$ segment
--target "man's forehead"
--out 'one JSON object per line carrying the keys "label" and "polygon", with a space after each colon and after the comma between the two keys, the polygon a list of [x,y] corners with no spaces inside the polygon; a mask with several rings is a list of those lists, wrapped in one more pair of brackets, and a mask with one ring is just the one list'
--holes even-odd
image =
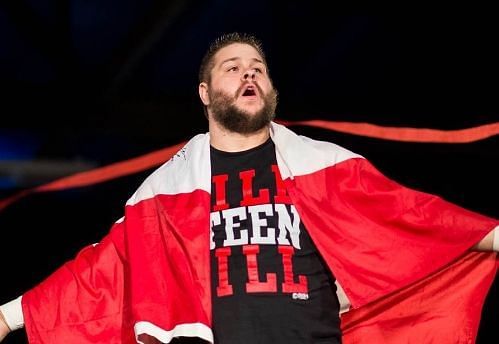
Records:
{"label": "man's forehead", "polygon": [[238,43],[234,43],[223,48],[218,51],[215,56],[215,64],[220,65],[229,61],[246,60],[250,60],[263,63],[264,62],[262,57],[255,48],[250,45],[246,44]]}

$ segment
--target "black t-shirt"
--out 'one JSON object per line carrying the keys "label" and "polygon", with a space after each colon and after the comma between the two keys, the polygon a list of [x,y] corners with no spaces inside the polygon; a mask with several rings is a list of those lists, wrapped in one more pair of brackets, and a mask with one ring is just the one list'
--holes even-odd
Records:
{"label": "black t-shirt", "polygon": [[270,139],[263,144],[247,151],[232,153],[224,152],[211,148],[212,182],[211,228],[211,259],[213,326],[216,344],[337,343],[341,342],[339,322],[339,306],[333,276],[322,260],[288,196],[277,168],[274,143]]}

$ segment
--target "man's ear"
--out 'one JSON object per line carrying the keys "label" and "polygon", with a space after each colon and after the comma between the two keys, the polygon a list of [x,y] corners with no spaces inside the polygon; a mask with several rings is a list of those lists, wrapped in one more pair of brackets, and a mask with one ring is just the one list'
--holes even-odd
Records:
{"label": "man's ear", "polygon": [[207,106],[211,103],[210,102],[208,91],[208,84],[205,82],[201,82],[198,87],[199,95],[200,98],[202,102],[205,106]]}

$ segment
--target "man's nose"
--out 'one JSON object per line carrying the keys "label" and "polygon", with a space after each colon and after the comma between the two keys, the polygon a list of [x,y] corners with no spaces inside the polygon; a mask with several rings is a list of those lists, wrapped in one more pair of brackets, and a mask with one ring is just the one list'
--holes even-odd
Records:
{"label": "man's nose", "polygon": [[247,70],[243,75],[243,78],[245,81],[250,80],[254,80],[256,75],[255,70],[253,69],[249,69],[251,70]]}

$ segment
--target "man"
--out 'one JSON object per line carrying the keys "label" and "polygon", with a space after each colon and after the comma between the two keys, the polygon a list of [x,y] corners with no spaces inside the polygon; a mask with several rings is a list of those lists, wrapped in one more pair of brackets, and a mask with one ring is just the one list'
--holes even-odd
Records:
{"label": "man", "polygon": [[[196,136],[168,162],[153,173],[126,203],[125,214],[98,245],[87,247],[43,282],[16,300],[1,307],[0,340],[13,328],[25,326],[30,342],[111,343],[168,343],[192,337],[218,343],[332,343],[471,342],[476,334],[478,312],[497,269],[495,253],[470,252],[498,250],[497,221],[450,204],[437,197],[405,188],[383,176],[362,157],[336,145],[299,136],[272,121],[277,102],[277,93],[272,84],[261,44],[252,36],[234,33],[222,36],[211,45],[201,63],[199,93],[209,124],[209,134]],[[451,320],[459,321],[456,331]]]}

